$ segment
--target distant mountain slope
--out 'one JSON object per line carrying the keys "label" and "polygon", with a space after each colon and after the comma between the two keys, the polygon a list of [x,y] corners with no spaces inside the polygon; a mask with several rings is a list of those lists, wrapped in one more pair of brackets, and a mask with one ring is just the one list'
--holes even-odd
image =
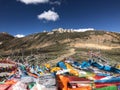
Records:
{"label": "distant mountain slope", "polygon": [[[96,45],[100,45],[108,47],[118,47],[119,49],[120,43],[120,34],[118,33],[108,32],[104,31],[100,31],[95,30],[95,31],[78,32],[60,31],[56,31],[40,33],[32,34],[22,38],[16,38],[11,35],[10,35],[6,33],[0,33],[0,55],[10,55],[12,53],[18,54],[23,51],[24,51],[24,53],[29,55],[32,52],[30,51],[37,52],[35,51],[42,52],[50,52],[64,50],[66,48],[72,47],[93,48],[95,47],[96,49],[96,46],[88,47],[87,46],[83,47],[85,43],[85,45],[89,44]],[[101,47],[100,49],[102,49]]]}
{"label": "distant mountain slope", "polygon": [[3,32],[1,32],[0,35],[0,42],[2,42],[14,39],[15,38],[11,35],[7,33]]}

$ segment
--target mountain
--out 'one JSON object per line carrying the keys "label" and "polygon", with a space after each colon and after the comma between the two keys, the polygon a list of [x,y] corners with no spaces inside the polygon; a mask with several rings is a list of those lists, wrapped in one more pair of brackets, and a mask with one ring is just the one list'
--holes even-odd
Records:
{"label": "mountain", "polygon": [[[50,31],[52,32],[47,32],[37,33],[26,36],[22,38],[17,38],[12,36],[7,33],[0,33],[0,55],[3,56],[7,56],[11,55],[18,56],[23,56],[21,55],[27,56],[33,54],[35,55],[40,54],[46,54],[46,53],[50,55],[55,56],[63,55],[66,53],[70,53],[68,52],[71,48],[76,50],[76,54],[79,49],[94,50],[108,51],[108,53],[111,49],[113,52],[120,49],[120,33],[102,31],[98,30],[92,30],[81,32],[74,31],[72,30],[61,29],[58,29],[54,30]],[[117,54],[120,55],[119,51],[117,51]]]}
{"label": "mountain", "polygon": [[15,38],[14,37],[14,36],[11,35],[5,32],[1,32],[0,35],[0,49],[4,54],[4,48],[7,47],[6,44],[7,43]]}
{"label": "mountain", "polygon": [[5,32],[1,32],[0,35],[0,41],[1,43],[7,41],[14,39],[15,38],[11,35]]}

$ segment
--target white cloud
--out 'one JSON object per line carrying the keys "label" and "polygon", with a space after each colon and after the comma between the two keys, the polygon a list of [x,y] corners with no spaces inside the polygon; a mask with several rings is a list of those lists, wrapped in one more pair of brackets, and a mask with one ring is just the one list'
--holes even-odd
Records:
{"label": "white cloud", "polygon": [[48,0],[16,0],[26,4],[33,4],[44,3],[48,3],[50,1]]}
{"label": "white cloud", "polygon": [[16,35],[15,36],[15,37],[20,38],[24,37],[26,36],[22,34],[18,34]]}
{"label": "white cloud", "polygon": [[72,29],[73,31],[78,32],[83,32],[87,31],[92,30],[92,31],[96,29],[93,28],[86,28],[82,29]]}
{"label": "white cloud", "polygon": [[43,19],[47,20],[48,21],[55,21],[59,19],[59,17],[58,13],[50,10],[48,11],[44,11],[42,14],[38,15],[38,19],[42,20]]}
{"label": "white cloud", "polygon": [[51,2],[53,1],[49,2],[51,5],[55,5],[53,4],[57,5],[61,5],[61,2],[57,1]]}

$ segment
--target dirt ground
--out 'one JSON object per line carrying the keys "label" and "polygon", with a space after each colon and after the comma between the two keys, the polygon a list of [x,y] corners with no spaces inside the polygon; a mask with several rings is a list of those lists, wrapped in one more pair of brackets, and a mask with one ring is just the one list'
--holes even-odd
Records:
{"label": "dirt ground", "polygon": [[58,62],[62,60],[66,57],[68,57],[74,54],[75,54],[75,49],[71,48],[73,49],[68,50],[68,53],[63,55],[62,55],[56,59],[49,61],[46,63],[51,63],[52,65],[57,63]]}

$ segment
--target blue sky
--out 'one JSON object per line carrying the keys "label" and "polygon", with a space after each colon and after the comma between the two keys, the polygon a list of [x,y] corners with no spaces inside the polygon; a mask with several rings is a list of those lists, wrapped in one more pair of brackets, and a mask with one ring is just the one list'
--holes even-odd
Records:
{"label": "blue sky", "polygon": [[33,33],[40,32],[44,30],[50,31],[50,30],[61,27],[64,28],[69,29],[74,28],[72,29],[87,28],[94,28],[98,30],[104,30],[116,32],[120,32],[120,0],[33,0],[0,0],[0,32],[7,32],[13,35],[19,34],[23,34],[25,35]]}

